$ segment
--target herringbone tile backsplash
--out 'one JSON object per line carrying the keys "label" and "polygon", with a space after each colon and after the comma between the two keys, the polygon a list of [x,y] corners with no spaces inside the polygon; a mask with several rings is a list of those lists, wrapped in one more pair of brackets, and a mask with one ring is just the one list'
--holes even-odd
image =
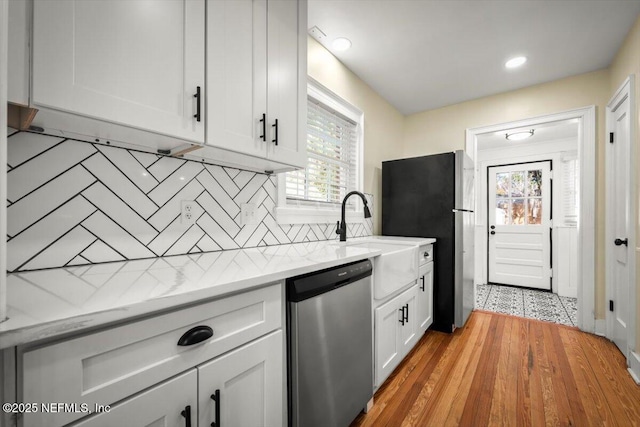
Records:
{"label": "herringbone tile backsplash", "polygon": [[[335,223],[284,225],[276,223],[273,212],[276,201],[277,177],[220,166],[29,132],[17,132],[8,137],[8,268],[11,272],[86,264],[311,241],[335,239]],[[181,200],[196,200],[196,225],[187,225],[180,223]],[[257,205],[258,223],[253,225],[241,225],[240,206],[243,202]],[[369,218],[365,223],[349,225],[349,236],[364,236],[372,234],[372,222]]]}

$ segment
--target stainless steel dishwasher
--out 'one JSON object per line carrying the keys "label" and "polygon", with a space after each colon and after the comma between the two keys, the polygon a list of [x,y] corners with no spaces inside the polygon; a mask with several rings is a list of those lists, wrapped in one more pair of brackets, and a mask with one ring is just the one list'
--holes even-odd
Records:
{"label": "stainless steel dishwasher", "polygon": [[366,406],[373,394],[372,315],[371,296],[371,282],[372,266],[371,261],[367,260],[288,279],[286,285],[287,298],[289,427],[310,427],[319,426],[346,427]]}

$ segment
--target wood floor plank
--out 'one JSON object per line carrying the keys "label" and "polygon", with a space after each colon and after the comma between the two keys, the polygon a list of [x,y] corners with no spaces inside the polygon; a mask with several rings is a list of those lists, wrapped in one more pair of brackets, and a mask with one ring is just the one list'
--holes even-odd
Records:
{"label": "wood floor plank", "polygon": [[505,320],[505,325],[498,363],[491,407],[489,421],[489,425],[495,425],[512,426],[516,425],[516,405],[517,375],[513,375],[517,372],[519,348],[519,340],[515,339],[512,335],[513,328],[516,327],[514,318],[510,317]]}
{"label": "wood floor plank", "polygon": [[351,426],[536,426],[549,425],[572,426],[640,426],[640,389],[627,373],[624,358],[611,342],[570,327],[493,313],[474,311],[465,327],[452,334],[428,331],[417,346],[376,393],[374,406],[368,414],[361,414]]}
{"label": "wood floor plank", "polygon": [[485,425],[488,423],[493,395],[494,384],[497,370],[497,365],[494,355],[499,354],[504,328],[505,318],[500,316],[492,319],[477,367],[460,421],[460,425],[472,425],[474,422],[478,425]]}
{"label": "wood floor plank", "polygon": [[[479,362],[483,344],[489,329],[491,317],[484,316],[481,318],[483,326],[472,335],[468,333],[462,335],[469,337],[470,342],[461,342],[461,348],[458,352],[459,356],[454,361],[451,365],[452,369],[449,374],[450,379],[446,384],[439,394],[438,398],[434,402],[436,409],[433,413],[434,417],[429,417],[431,426],[446,426],[457,425],[462,415],[473,378],[473,375]],[[423,420],[425,420],[424,415],[428,415],[430,411],[427,409],[423,415]]]}

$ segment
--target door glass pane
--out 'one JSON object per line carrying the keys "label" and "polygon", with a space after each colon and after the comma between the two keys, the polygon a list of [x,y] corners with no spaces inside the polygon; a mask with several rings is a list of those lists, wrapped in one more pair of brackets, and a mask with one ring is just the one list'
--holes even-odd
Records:
{"label": "door glass pane", "polygon": [[520,197],[524,196],[525,180],[525,176],[524,171],[520,171],[516,172],[512,172],[511,177],[511,197]]}
{"label": "door glass pane", "polygon": [[509,173],[496,173],[496,197],[504,197],[508,196],[509,177]]}
{"label": "door glass pane", "polygon": [[541,190],[542,180],[542,170],[532,170],[528,172],[527,187],[527,192],[528,196],[542,196]]}
{"label": "door glass pane", "polygon": [[542,223],[542,199],[528,199],[527,210],[527,224],[538,225]]}
{"label": "door glass pane", "polygon": [[521,225],[525,224],[525,199],[513,199],[511,206],[511,224],[516,225]]}
{"label": "door glass pane", "polygon": [[508,200],[497,200],[496,202],[495,221],[495,225],[509,225],[509,204]]}

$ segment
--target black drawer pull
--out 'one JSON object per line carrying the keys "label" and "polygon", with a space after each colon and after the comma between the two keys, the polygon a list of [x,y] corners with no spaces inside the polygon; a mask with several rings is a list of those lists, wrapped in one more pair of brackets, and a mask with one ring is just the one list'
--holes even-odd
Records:
{"label": "black drawer pull", "polygon": [[262,115],[262,119],[258,121],[261,123],[262,123],[262,135],[260,135],[260,138],[264,141],[266,142],[266,115],[264,112]]}
{"label": "black drawer pull", "polygon": [[201,325],[202,326],[197,326],[184,333],[180,338],[177,345],[182,346],[188,346],[196,344],[205,341],[213,336],[213,330],[209,326]]}
{"label": "black drawer pull", "polygon": [[192,117],[196,118],[196,121],[199,122],[201,121],[201,87],[197,86],[196,94],[193,95],[196,100],[196,114]]}
{"label": "black drawer pull", "polygon": [[220,391],[218,388],[210,397],[215,403],[215,421],[210,424],[211,427],[221,427],[220,404]]}
{"label": "black drawer pull", "polygon": [[275,138],[271,141],[274,142],[277,147],[278,143],[278,119],[275,119],[275,124],[272,125],[273,128],[275,128]]}
{"label": "black drawer pull", "polygon": [[191,427],[191,409],[190,405],[187,405],[183,411],[181,411],[181,415],[185,418],[185,427]]}
{"label": "black drawer pull", "polygon": [[399,310],[401,313],[401,317],[399,321],[404,327],[405,323],[405,306],[402,306]]}

